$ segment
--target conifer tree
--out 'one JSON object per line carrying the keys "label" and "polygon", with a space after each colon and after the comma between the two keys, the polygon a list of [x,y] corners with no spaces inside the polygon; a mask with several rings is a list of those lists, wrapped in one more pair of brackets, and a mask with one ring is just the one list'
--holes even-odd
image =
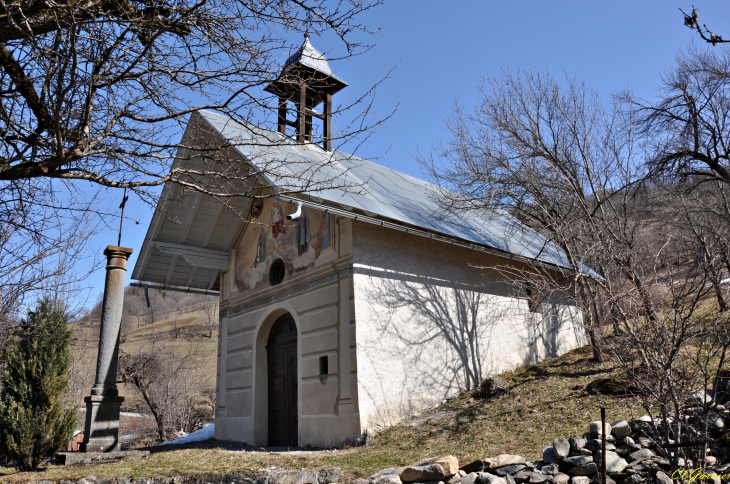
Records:
{"label": "conifer tree", "polygon": [[29,311],[0,354],[4,366],[0,368],[0,379],[2,386],[0,393],[0,451],[12,458],[20,470],[36,470],[45,457],[50,457],[57,451],[65,447],[76,425],[76,415],[73,408],[62,399],[69,386],[68,370],[71,357],[70,342],[71,332],[68,327],[68,319],[64,311],[46,299],[40,302],[35,311]]}

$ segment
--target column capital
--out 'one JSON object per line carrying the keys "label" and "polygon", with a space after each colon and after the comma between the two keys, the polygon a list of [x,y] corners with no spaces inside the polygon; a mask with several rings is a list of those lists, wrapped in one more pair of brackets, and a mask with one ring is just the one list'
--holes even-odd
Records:
{"label": "column capital", "polygon": [[123,257],[126,259],[133,253],[133,249],[124,247],[110,245],[104,250],[104,254],[108,257],[115,255],[118,257]]}

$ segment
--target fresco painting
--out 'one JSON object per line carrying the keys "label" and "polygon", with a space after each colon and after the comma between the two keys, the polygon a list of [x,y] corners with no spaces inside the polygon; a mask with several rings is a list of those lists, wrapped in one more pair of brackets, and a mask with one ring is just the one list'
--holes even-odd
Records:
{"label": "fresco painting", "polygon": [[296,211],[295,205],[270,199],[265,201],[260,217],[251,220],[236,249],[236,283],[252,289],[263,283],[268,285],[268,274],[271,263],[280,257],[285,263],[286,272],[288,276],[313,266],[323,249],[329,247],[331,241],[329,223],[329,215],[321,211],[302,208],[302,213],[298,220],[286,221],[286,216]]}

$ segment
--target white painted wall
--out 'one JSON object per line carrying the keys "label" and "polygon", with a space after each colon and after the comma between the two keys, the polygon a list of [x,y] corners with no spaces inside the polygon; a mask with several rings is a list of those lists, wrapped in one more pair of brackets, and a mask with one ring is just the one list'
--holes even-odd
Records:
{"label": "white painted wall", "polygon": [[544,306],[545,315],[530,312],[526,299],[514,297],[515,287],[507,283],[500,272],[486,268],[507,265],[509,260],[449,244],[364,223],[355,223],[353,234],[353,250],[359,416],[362,428],[391,425],[421,409],[435,405],[465,389],[475,387],[484,377],[566,352],[585,343],[581,313],[554,294]]}

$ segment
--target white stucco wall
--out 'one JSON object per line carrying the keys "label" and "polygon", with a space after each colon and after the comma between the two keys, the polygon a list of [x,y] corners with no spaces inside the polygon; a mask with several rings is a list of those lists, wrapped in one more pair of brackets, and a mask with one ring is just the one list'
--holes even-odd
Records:
{"label": "white stucco wall", "polygon": [[421,409],[435,405],[465,389],[474,387],[485,377],[548,357],[556,356],[586,343],[580,311],[556,294],[552,294],[543,304],[543,314],[531,313],[526,299],[514,297],[515,290],[498,271],[486,268],[509,264],[508,260],[453,245],[356,221],[353,232],[354,296],[356,327],[359,414],[362,428],[391,425]]}

